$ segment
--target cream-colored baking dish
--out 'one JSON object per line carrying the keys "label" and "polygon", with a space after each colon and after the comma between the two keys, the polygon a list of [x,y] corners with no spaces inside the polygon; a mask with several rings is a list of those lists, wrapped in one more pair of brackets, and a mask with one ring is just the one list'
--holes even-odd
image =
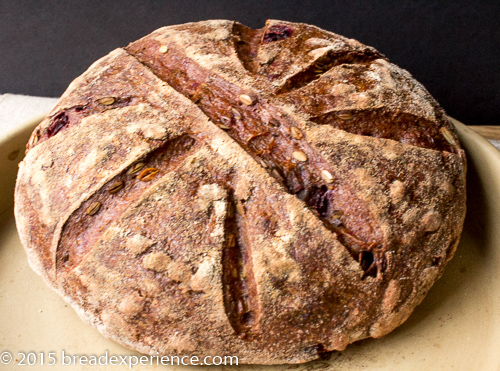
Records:
{"label": "cream-colored baking dish", "polygon": [[[334,352],[328,360],[319,360],[304,365],[262,366],[240,366],[241,369],[308,370],[328,369],[335,370],[500,370],[500,153],[484,139],[467,127],[455,121],[463,145],[468,155],[467,200],[468,211],[463,235],[455,257],[449,264],[442,278],[437,282],[423,302],[403,325],[384,338],[366,340],[350,346],[344,352]],[[73,370],[103,369],[116,370],[128,369],[128,366],[70,366],[62,364],[62,351],[70,355],[103,355],[107,350],[109,355],[137,354],[114,343],[80,320],[73,310],[28,267],[24,251],[18,239],[13,216],[13,191],[18,163],[23,157],[25,145],[31,132],[40,119],[36,117],[0,139],[0,353],[8,350],[14,357],[9,366],[0,364],[0,369],[14,370],[23,368],[17,365],[26,353],[33,352],[37,357],[37,364],[28,369]],[[194,366],[134,366],[135,370],[184,370],[198,368]],[[42,351],[47,365],[48,352],[53,352],[57,360],[55,365],[41,367],[40,360]]]}

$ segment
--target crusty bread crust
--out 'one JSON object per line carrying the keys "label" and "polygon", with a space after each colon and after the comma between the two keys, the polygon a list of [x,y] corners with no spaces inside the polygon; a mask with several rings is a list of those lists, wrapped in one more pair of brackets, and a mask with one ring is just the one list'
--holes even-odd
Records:
{"label": "crusty bread crust", "polygon": [[298,363],[315,359],[324,351],[341,350],[358,339],[383,336],[405,321],[440,275],[457,247],[465,215],[465,156],[452,125],[430,94],[406,71],[395,66],[373,48],[309,25],[270,20],[262,30],[252,30],[235,22],[219,20],[165,27],[99,60],[71,84],[49,116],[35,129],[19,169],[15,198],[15,214],[19,233],[31,266],[84,318],[110,339],[148,354],[237,355],[241,363]]}

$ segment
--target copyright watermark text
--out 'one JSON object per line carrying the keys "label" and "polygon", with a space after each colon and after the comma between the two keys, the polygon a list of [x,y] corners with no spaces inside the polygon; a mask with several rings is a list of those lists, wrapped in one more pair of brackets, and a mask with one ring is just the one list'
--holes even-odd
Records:
{"label": "copyright watermark text", "polygon": [[18,352],[2,351],[0,354],[0,364],[16,366],[51,366],[59,364],[65,366],[125,366],[129,369],[133,369],[136,366],[144,366],[175,365],[179,366],[198,365],[238,365],[238,357],[234,356],[208,356],[204,357],[192,356],[164,356],[156,355],[152,356],[120,355],[113,355],[106,351],[105,353],[97,355],[71,354],[63,350],[59,352]]}

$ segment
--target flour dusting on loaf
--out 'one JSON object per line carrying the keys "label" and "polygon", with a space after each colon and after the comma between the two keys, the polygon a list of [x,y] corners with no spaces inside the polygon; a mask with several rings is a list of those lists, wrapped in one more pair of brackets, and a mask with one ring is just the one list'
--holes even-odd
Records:
{"label": "flour dusting on loaf", "polygon": [[226,354],[238,357],[240,363],[274,364],[307,362],[360,339],[384,336],[405,321],[441,274],[457,247],[465,215],[465,156],[450,120],[424,87],[376,50],[351,39],[304,24],[272,20],[256,31],[234,21],[216,20],[165,27],[98,60],[69,86],[54,109],[33,132],[17,176],[15,212],[19,234],[31,266],[85,319],[106,336],[126,346],[148,354],[213,356]]}

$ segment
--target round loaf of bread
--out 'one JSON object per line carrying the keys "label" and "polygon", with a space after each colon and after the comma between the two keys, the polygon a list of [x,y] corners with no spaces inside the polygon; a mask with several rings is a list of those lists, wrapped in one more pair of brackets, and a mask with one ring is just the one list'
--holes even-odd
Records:
{"label": "round loaf of bread", "polygon": [[243,363],[298,363],[315,359],[324,352],[344,349],[349,343],[369,337],[382,337],[406,320],[441,274],[457,247],[465,215],[465,157],[452,124],[438,104],[412,76],[371,47],[310,25],[272,20],[256,31],[233,21],[217,20],[165,27],[98,60],[84,74],[72,82],[56,106],[34,131],[19,169],[15,198],[15,213],[19,234],[33,269],[85,319],[107,337],[143,353],[167,355],[234,355]]}

